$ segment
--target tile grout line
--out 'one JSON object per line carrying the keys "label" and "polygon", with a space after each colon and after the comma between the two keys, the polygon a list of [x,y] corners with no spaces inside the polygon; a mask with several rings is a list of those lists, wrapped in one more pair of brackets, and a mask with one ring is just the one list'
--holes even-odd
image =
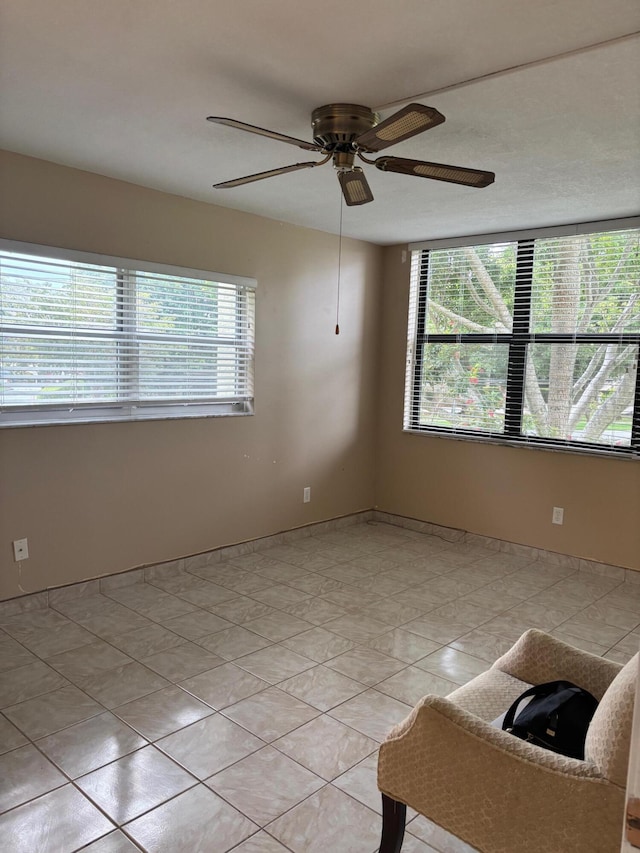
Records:
{"label": "tile grout line", "polygon": [[[458,637],[450,640],[446,643],[437,642],[438,648],[424,656],[419,658],[414,661],[407,661],[384,652],[381,654],[385,654],[402,665],[396,674],[400,674],[411,668],[416,666],[416,664],[424,660],[433,654],[435,654],[445,648],[453,648],[450,644],[470,633],[477,630],[481,630],[483,625],[502,615],[507,614],[513,609],[535,597],[537,595],[543,592],[550,590],[568,580],[576,581],[580,575],[590,575],[594,578],[603,577],[601,578],[606,578],[606,576],[601,576],[594,573],[582,572],[577,569],[572,569],[567,575],[552,582],[552,583],[533,592],[525,598],[520,598],[518,602],[502,610],[497,611],[490,616],[483,620],[480,624],[473,627],[469,627],[467,631],[466,631]],[[506,572],[502,576],[487,580],[478,587],[471,591],[447,600],[439,604],[434,605],[422,613],[422,615],[415,618],[422,618],[432,612],[462,599],[471,603],[472,603],[471,597],[477,592],[488,589],[493,584],[499,584],[502,579],[515,576],[521,571],[530,568],[534,563],[542,561],[533,560],[529,563],[525,563],[524,565]],[[220,628],[220,630],[212,632],[211,634],[205,634],[204,636],[193,638],[186,638],[167,627],[166,622],[171,618],[180,618],[179,616],[166,618],[162,621],[150,618],[146,616],[139,611],[127,606],[126,604],[115,599],[107,592],[103,594],[100,590],[97,594],[103,595],[110,600],[123,607],[125,607],[131,611],[148,619],[151,624],[156,625],[164,630],[166,630],[173,634],[181,641],[173,648],[176,648],[187,643],[203,648],[206,648],[200,645],[199,641],[200,641],[209,637],[212,637],[224,630],[229,630],[229,628]],[[369,690],[375,690],[375,692],[381,696],[394,699],[394,701],[399,701],[409,705],[412,703],[407,703],[402,700],[398,700],[397,698],[384,693],[376,688],[382,683],[382,682],[395,676],[386,676],[372,684],[367,684],[359,679],[352,676],[347,676],[361,685],[363,689],[354,696],[340,702],[325,711],[314,707],[313,709],[319,713],[312,719],[318,719],[323,716],[330,716],[332,711],[344,704],[348,703],[352,699]],[[274,641],[270,638],[263,638],[258,634],[249,628],[245,628],[247,623],[235,623],[231,621],[230,627],[239,627],[252,633],[254,633],[262,639],[268,640],[268,645],[263,648],[271,650],[277,646],[281,647],[281,643],[288,639],[294,639],[301,634],[314,629],[319,628],[333,633],[330,628],[323,627],[329,622],[334,621],[331,619],[319,624],[311,623],[307,623],[308,626],[295,633],[288,638],[283,638],[282,640]],[[459,566],[453,566],[444,571],[440,572],[434,576],[430,575],[423,581],[417,582],[413,582],[406,587],[407,590],[417,586],[421,586],[426,583],[427,585],[430,580],[435,580],[441,577],[445,578],[453,572],[468,569],[473,569],[473,564],[479,561],[487,558],[487,554],[482,554],[470,561],[466,561]],[[125,755],[131,755],[140,749],[144,749],[146,745],[154,746],[163,755],[175,764],[183,769],[191,776],[195,778],[195,783],[184,791],[180,792],[167,800],[161,805],[164,805],[187,791],[191,791],[199,784],[203,784],[208,788],[205,780],[200,780],[193,776],[195,775],[176,760],[166,753],[164,753],[160,747],[156,746],[156,742],[167,735],[162,735],[154,741],[148,741],[149,738],[143,738],[149,742],[148,743]],[[383,637],[396,631],[401,631],[403,630],[412,633],[406,626],[413,620],[411,619],[399,625],[390,624],[380,633],[373,636],[373,637],[366,640],[362,640],[354,641],[349,638],[343,638],[355,643],[354,649],[368,649],[373,648],[369,645],[378,637]],[[592,606],[606,597],[615,590],[616,590],[626,581],[620,580],[607,590],[598,595],[592,600],[583,606],[579,607],[573,614],[568,616],[557,626],[547,630],[554,631],[569,622],[585,610]],[[63,611],[58,611],[54,603],[49,609],[57,613],[61,613],[64,618],[70,623],[79,625],[96,637],[96,642],[102,642],[122,653],[122,651],[110,641],[96,634],[90,629],[85,628],[82,623],[78,622],[72,617],[67,616]],[[250,569],[240,569],[238,570],[250,574],[254,574],[258,577],[262,577],[266,581],[270,582],[271,586],[267,587],[267,589],[277,586],[286,586],[297,590],[290,581],[295,580],[299,580],[300,578],[290,578],[282,580],[281,579],[260,575]],[[361,579],[353,581],[354,580],[346,580],[345,585],[353,589],[355,594],[362,591],[362,587],[358,587],[353,584],[360,583],[368,577],[372,579],[376,577],[385,574],[393,569],[383,568],[385,569],[380,569],[370,572]],[[384,558],[385,551],[389,556],[394,550],[394,548],[402,547],[402,541],[396,541],[395,543],[387,542],[387,544],[377,552],[369,554],[364,553],[362,556],[363,561],[368,556],[374,561],[376,557],[383,556]],[[237,662],[243,658],[251,656],[255,652],[249,652],[230,659],[229,660],[223,659],[221,663],[214,666],[212,670],[205,670],[205,672],[213,671],[219,666],[229,663],[239,667],[241,669],[246,672],[250,672],[249,670],[245,670],[241,663]],[[33,652],[26,646],[3,629],[2,634],[8,636],[22,648],[26,649],[29,653],[34,655],[40,662],[42,662],[51,669],[56,672],[58,671],[48,663],[48,659],[41,658],[40,655]],[[183,690],[188,695],[195,695],[182,688],[179,682],[168,679],[168,683],[157,689],[138,698],[144,698],[147,696],[152,696],[166,689],[173,687],[177,687]],[[322,661],[317,661],[311,658],[307,658],[311,666],[297,674],[302,674],[302,673],[319,666],[324,666],[344,654],[344,652]],[[146,579],[140,582],[150,585],[148,586],[159,591],[159,593],[164,593],[168,596],[192,604],[194,604],[187,599],[182,599],[180,595],[164,590],[153,583],[148,581]],[[64,689],[64,687],[73,686],[85,695],[91,696],[84,691],[74,682],[64,676],[63,677],[67,683],[62,687],[54,688],[50,690],[31,698],[38,698],[38,696],[43,696],[60,689]],[[607,653],[631,634],[637,631],[639,625],[637,625],[629,630],[619,628],[618,626],[607,626],[610,627],[625,631],[624,636],[607,649]],[[224,712],[227,708],[232,707],[233,703],[221,709],[216,709],[204,700],[198,698],[200,697],[194,697],[212,709],[212,714],[208,716],[222,715],[226,719],[230,719],[225,716]],[[70,778],[68,774],[52,762],[53,766],[67,778],[74,787],[75,789],[79,791],[81,795],[87,797],[93,804],[93,800],[81,790],[74,780]],[[108,708],[100,702],[96,703],[102,706],[103,710],[92,716],[94,717],[106,713],[110,713],[119,720],[121,719],[117,714],[117,708],[122,706],[116,706],[113,708]],[[234,597],[228,600],[233,601],[239,598],[247,598],[259,603],[263,603],[258,599],[254,599],[251,593],[246,594],[244,593],[239,593],[235,590],[231,590],[228,586],[224,588],[228,589],[234,593]],[[210,613],[214,612],[209,609],[209,605],[205,606],[194,605],[194,609],[185,613],[185,616],[189,616],[191,612],[196,615],[200,613]],[[20,733],[27,737],[29,744],[34,745],[40,754],[45,756],[46,760],[51,761],[42,751],[36,741],[33,741],[25,732],[20,729],[20,727],[12,723]],[[373,605],[366,605],[365,608],[361,608],[355,612],[347,611],[346,613],[346,617],[350,617],[357,618],[365,615],[368,618],[373,618],[362,612],[367,607]],[[268,687],[262,689],[267,689],[272,687],[278,689],[283,689],[279,686],[290,678],[296,678],[296,673],[292,676],[288,676],[278,681],[272,683],[268,681]],[[349,791],[342,791],[342,789],[337,789],[354,801],[360,805],[372,811],[372,814],[376,814],[370,807],[358,800],[349,793]],[[340,774],[341,775],[356,767],[368,758],[375,754],[379,746],[366,757],[356,762]],[[316,571],[307,571],[305,575],[300,575],[301,578],[307,576],[326,577],[322,572],[327,570],[328,566],[324,569]],[[289,616],[293,615],[287,611],[280,608],[288,605],[280,605],[276,604],[274,605],[267,605],[272,608],[279,614]],[[249,756],[246,756],[233,762],[215,773],[210,777],[206,777],[209,779],[216,775],[220,772],[234,766]],[[350,564],[353,559],[360,559],[356,557],[334,563],[335,568],[343,567]],[[310,593],[306,599],[301,599],[301,601],[307,600],[311,601],[315,599],[320,600],[327,600],[322,598],[323,593],[319,594]],[[327,781],[318,776],[315,772],[314,775],[322,781],[323,785],[317,790],[319,791],[324,789],[328,785],[333,785],[334,779]],[[286,814],[298,805],[308,799],[307,797],[297,803],[286,810],[274,820],[276,820]],[[279,748],[274,746],[272,742],[266,742],[264,746],[260,747],[258,751],[270,746],[278,751],[281,755],[286,755],[286,753],[282,753]],[[296,726],[284,735],[282,736],[287,736],[308,724],[304,722],[303,724]],[[456,545],[462,545],[465,543],[452,543],[447,540],[447,544],[451,546],[450,548],[445,548],[444,551],[451,550],[455,550]],[[139,658],[132,655],[126,655],[130,660],[130,662],[134,662],[144,666],[139,659]],[[54,734],[60,731],[63,731],[83,721],[78,721],[76,722],[64,727],[51,734]],[[393,597],[390,595],[380,595],[379,600],[381,603],[388,600]],[[444,680],[448,680],[447,677],[437,673],[430,673],[427,669],[424,673],[431,675],[435,675],[440,678],[444,678]],[[361,735],[362,733],[345,723],[338,721],[342,725]],[[159,806],[155,806],[137,816],[131,819],[132,821],[143,815],[148,813]],[[215,584],[216,580],[210,580],[207,578],[200,578],[196,575],[192,575],[206,583],[210,582]],[[307,768],[291,756],[287,755],[286,757],[303,767],[308,771],[310,770]],[[407,560],[397,564],[397,568],[399,569],[411,562],[410,560]],[[113,761],[113,762],[109,762],[96,769],[101,769],[125,756],[121,756]],[[510,555],[507,553],[498,551],[497,553],[503,556],[513,556],[517,558],[518,555]],[[139,731],[124,721],[121,721],[135,732]],[[25,805],[40,797],[36,797],[18,805]],[[491,591],[494,595],[499,598],[500,592],[492,589]],[[278,557],[278,562],[287,562],[285,557]],[[451,681],[451,687],[454,689],[460,685]],[[490,663],[481,658],[475,658],[482,663]],[[231,804],[235,810],[243,814],[242,810]],[[266,824],[265,827],[259,827],[258,831],[266,831]],[[81,649],[87,645],[91,645],[94,643],[88,643],[83,646],[75,647]],[[294,566],[297,568],[303,568],[293,563],[288,564]],[[224,587],[224,581],[220,581],[218,585]],[[215,792],[217,796],[219,796],[226,802],[225,798],[216,792]],[[420,559],[422,555],[416,554],[416,560]],[[25,611],[21,614],[14,614],[20,616],[31,611]],[[70,649],[59,653],[63,654],[67,651],[74,651],[74,649]],[[302,654],[302,656],[307,657],[304,653],[298,652],[294,652],[297,654]],[[426,562],[429,556],[430,555],[423,555]],[[20,806],[16,806],[6,812],[7,813]],[[184,726],[180,729],[175,731],[180,731],[189,726]],[[97,809],[102,812],[103,810],[96,804]],[[124,704],[128,704],[129,701],[137,701],[135,700],[127,700]],[[235,725],[239,725],[243,728],[242,724],[236,723],[233,721]],[[188,570],[184,573],[194,574]],[[326,667],[332,671],[337,672],[330,667]],[[78,598],[74,600],[81,600],[84,596]],[[153,656],[154,652],[150,655],[146,655],[146,657]],[[603,620],[602,625],[608,625]],[[137,583],[132,585],[138,586],[141,584]],[[289,693],[285,690],[284,692],[287,692],[287,695],[294,695]],[[7,719],[5,715],[1,714],[3,718]],[[54,788],[50,791],[58,790],[58,788]],[[429,536],[433,534],[420,534]],[[336,545],[335,547],[337,550],[340,546]],[[253,820],[246,815],[245,815],[249,820]],[[8,750],[8,754],[14,750]],[[187,676],[187,678],[194,677],[196,676]],[[469,656],[475,657],[473,653]],[[103,671],[108,673],[109,669]],[[155,671],[149,669],[150,673]],[[422,636],[417,634],[415,636],[417,637]],[[437,551],[435,557],[437,561]],[[250,729],[244,729],[247,731],[251,731]],[[14,749],[18,749],[22,747],[17,747]],[[314,796],[311,793],[309,797]],[[342,635],[336,634],[337,637]],[[42,736],[47,738],[48,735]],[[113,822],[112,818],[108,819]],[[470,552],[462,552],[466,554]],[[446,617],[438,617],[443,619]],[[377,620],[381,622],[385,620]],[[259,695],[260,691],[255,695]],[[23,700],[27,702],[31,700]],[[126,834],[126,830],[122,831]],[[346,618],[344,617],[336,617],[339,618]],[[618,609],[625,609],[621,607]],[[301,618],[297,616],[294,618]],[[86,719],[93,719],[90,717]],[[91,773],[95,771],[88,771]],[[410,538],[408,541],[412,541]],[[137,628],[132,630],[138,630]],[[467,651],[465,654],[469,654]],[[88,775],[87,773],[82,775]],[[589,585],[587,581],[587,586]],[[124,633],[129,633],[125,631]],[[43,796],[45,795],[38,795]]]}

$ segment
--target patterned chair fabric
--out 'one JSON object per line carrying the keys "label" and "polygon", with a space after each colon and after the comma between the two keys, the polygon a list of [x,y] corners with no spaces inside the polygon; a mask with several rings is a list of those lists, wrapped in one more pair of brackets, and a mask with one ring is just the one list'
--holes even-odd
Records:
{"label": "patterned chair fabric", "polygon": [[[531,629],[487,671],[445,698],[426,695],[403,722],[393,728],[379,750],[378,787],[384,795],[411,807],[483,853],[618,853],[621,843],[626,777],[638,662],[638,654],[625,667],[574,648],[542,632]],[[584,761],[565,757],[532,745],[491,726],[490,722],[507,709],[517,696],[533,684],[560,679],[569,680],[589,690],[601,701],[588,731]]]}

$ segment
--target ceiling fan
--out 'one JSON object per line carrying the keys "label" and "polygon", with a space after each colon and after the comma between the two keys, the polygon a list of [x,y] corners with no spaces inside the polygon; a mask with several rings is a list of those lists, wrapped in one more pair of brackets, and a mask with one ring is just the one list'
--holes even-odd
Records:
{"label": "ceiling fan", "polygon": [[328,104],[312,111],[313,142],[309,142],[255,126],[230,118],[211,116],[206,120],[281,141],[325,156],[323,160],[298,163],[214,184],[215,189],[232,188],[286,173],[323,165],[332,159],[346,204],[350,206],[365,204],[374,200],[371,190],[361,167],[355,165],[355,157],[381,170],[416,176],[478,188],[486,187],[496,179],[493,172],[390,156],[369,159],[364,154],[375,153],[430,129],[444,122],[445,118],[437,109],[413,102],[381,122],[379,115],[367,107],[353,104]]}

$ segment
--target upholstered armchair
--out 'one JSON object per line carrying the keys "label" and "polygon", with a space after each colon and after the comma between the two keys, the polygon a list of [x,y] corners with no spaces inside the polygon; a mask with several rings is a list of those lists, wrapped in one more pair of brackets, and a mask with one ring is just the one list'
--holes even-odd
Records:
{"label": "upholstered armchair", "polygon": [[[383,829],[380,853],[399,853],[402,845],[407,805],[483,853],[618,853],[622,838],[626,780],[638,660],[638,655],[623,666],[574,648],[538,630],[529,630],[487,671],[445,698],[426,695],[403,722],[392,729],[379,751],[378,786],[383,796]],[[530,685],[561,679],[568,680],[592,692],[600,701],[587,733],[584,761],[565,757],[528,743],[490,724]]]}

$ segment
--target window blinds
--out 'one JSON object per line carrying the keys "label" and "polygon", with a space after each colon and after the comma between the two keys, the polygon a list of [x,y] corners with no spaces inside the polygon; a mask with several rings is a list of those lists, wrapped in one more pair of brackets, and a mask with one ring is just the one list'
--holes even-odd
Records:
{"label": "window blinds", "polygon": [[640,446],[638,355],[640,344],[640,230],[629,229],[505,242],[424,250],[413,253],[405,416],[405,429],[440,431],[453,434],[483,436],[549,446],[602,450],[639,455]]}
{"label": "window blinds", "polygon": [[0,423],[9,425],[70,420],[102,420],[218,414],[243,414],[252,411],[253,377],[255,290],[246,280],[215,281],[195,275],[173,274],[164,268],[143,270],[119,263],[112,265],[5,250],[0,251]]}

